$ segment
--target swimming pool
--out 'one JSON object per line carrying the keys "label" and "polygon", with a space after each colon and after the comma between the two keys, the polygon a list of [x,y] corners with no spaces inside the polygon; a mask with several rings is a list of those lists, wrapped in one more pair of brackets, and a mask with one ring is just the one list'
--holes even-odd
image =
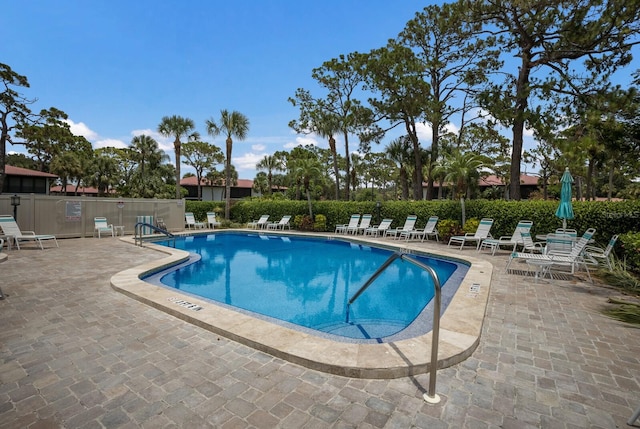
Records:
{"label": "swimming pool", "polygon": [[[397,260],[349,307],[346,303],[391,254],[393,250],[329,238],[315,238],[253,233],[218,233],[177,239],[176,246],[193,254],[190,262],[144,277],[145,281],[184,292],[275,323],[311,331],[318,335],[347,342],[387,342],[422,335],[431,329],[432,312],[428,305],[433,295],[433,283],[428,273],[413,265]],[[435,269],[443,287],[443,312],[468,270],[468,265],[456,261],[417,254],[412,256]]]}

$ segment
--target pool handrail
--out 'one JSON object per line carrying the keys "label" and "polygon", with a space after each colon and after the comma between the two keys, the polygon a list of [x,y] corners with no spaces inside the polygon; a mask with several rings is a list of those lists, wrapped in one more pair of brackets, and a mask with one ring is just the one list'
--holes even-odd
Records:
{"label": "pool handrail", "polygon": [[434,309],[432,329],[432,340],[429,385],[428,392],[423,394],[423,398],[427,403],[435,404],[440,402],[440,397],[435,392],[438,355],[439,328],[440,322],[441,296],[441,285],[436,271],[431,267],[423,263],[411,258],[407,254],[400,252],[394,252],[348,301],[346,319],[348,323],[349,311],[349,307],[382,273],[393,262],[397,259],[405,260],[428,272],[432,278],[434,285]]}
{"label": "pool handrail", "polygon": [[139,241],[139,245],[142,246],[144,235],[142,234],[143,228],[150,228],[153,232],[157,232],[164,235],[169,239],[173,241],[173,247],[175,247],[175,236],[167,230],[160,228],[152,224],[144,222],[139,222],[134,225],[134,241],[137,246]]}

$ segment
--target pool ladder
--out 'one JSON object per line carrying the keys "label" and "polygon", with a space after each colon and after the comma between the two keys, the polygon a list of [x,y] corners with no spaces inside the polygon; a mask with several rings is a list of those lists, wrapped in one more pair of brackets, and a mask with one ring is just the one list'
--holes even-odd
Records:
{"label": "pool ladder", "polygon": [[[147,228],[151,229],[153,232],[157,232],[161,234],[168,239],[168,241],[172,242],[172,247],[175,247],[175,236],[166,230],[151,224],[143,222],[137,222],[134,227],[134,238],[135,244],[142,246],[145,237],[143,234],[144,229]],[[147,238],[151,238],[155,240],[162,237],[147,236]]]}
{"label": "pool ladder", "polygon": [[435,292],[434,297],[434,309],[432,331],[432,339],[429,386],[428,392],[423,394],[423,399],[429,403],[435,404],[440,402],[440,397],[435,392],[438,355],[438,347],[441,303],[441,285],[437,274],[433,268],[418,261],[401,252],[395,252],[379,268],[348,301],[346,319],[348,323],[349,312],[350,306],[397,258],[409,262],[428,272],[432,278],[434,285]]}

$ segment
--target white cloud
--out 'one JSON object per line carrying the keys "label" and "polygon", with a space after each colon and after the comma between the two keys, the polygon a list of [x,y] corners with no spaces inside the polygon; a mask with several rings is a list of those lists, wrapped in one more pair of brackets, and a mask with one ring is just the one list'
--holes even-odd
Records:
{"label": "white cloud", "polygon": [[236,168],[238,172],[255,170],[256,164],[264,158],[265,154],[259,154],[250,152],[238,157],[232,157],[232,163]]}
{"label": "white cloud", "polygon": [[76,123],[68,118],[67,120],[63,120],[70,126],[70,131],[77,136],[81,136],[85,137],[88,141],[94,141],[98,138],[98,134],[92,130],[85,124],[82,122]]}
{"label": "white cloud", "polygon": [[122,141],[117,139],[103,139],[94,142],[94,148],[114,147],[117,148],[124,148],[128,147],[128,145]]}
{"label": "white cloud", "polygon": [[262,144],[255,144],[251,146],[252,150],[258,152],[264,152],[266,148],[266,145]]}
{"label": "white cloud", "polygon": [[308,145],[319,146],[318,142],[314,135],[307,135],[303,136],[297,136],[293,142],[286,143],[284,146],[285,149],[290,149],[294,148],[298,146],[304,146]]}
{"label": "white cloud", "polygon": [[137,130],[132,130],[130,134],[134,137],[144,135],[151,137],[158,143],[159,148],[168,154],[173,153],[174,149],[173,143],[173,139],[169,137],[165,137],[156,131],[151,129],[135,129]]}

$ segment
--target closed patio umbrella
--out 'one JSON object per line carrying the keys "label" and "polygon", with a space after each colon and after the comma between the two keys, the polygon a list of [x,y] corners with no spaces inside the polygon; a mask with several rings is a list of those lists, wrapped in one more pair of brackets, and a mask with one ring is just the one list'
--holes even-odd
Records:
{"label": "closed patio umbrella", "polygon": [[567,166],[560,181],[561,182],[561,186],[560,205],[556,211],[555,215],[563,220],[563,228],[566,228],[568,218],[569,219],[574,219],[574,214],[572,206],[572,190],[571,186],[574,181]]}

